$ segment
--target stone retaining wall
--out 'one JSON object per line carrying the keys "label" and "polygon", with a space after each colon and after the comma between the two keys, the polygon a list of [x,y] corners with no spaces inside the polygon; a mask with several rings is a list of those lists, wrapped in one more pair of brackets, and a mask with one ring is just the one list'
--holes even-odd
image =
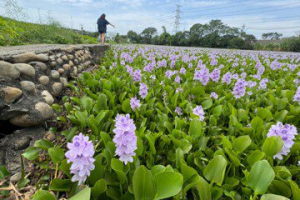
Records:
{"label": "stone retaining wall", "polygon": [[[6,139],[4,134],[11,134],[9,133],[3,133],[5,128],[9,126],[20,127],[19,129],[26,127],[38,127],[38,125],[43,125],[46,120],[52,118],[54,113],[51,106],[55,101],[55,98],[58,97],[66,86],[70,78],[75,78],[79,73],[92,66],[99,60],[101,56],[109,46],[91,45],[78,45],[72,46],[60,45],[38,45],[36,46],[26,46],[22,47],[0,48],[0,138],[0,155],[8,152]],[[18,132],[15,138],[20,138]]]}

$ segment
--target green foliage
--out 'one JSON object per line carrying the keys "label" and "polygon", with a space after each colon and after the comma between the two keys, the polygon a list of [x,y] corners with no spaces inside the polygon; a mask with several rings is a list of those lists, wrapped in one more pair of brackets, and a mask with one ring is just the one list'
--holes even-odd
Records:
{"label": "green foliage", "polygon": [[14,20],[0,16],[0,46],[36,44],[80,44],[93,43],[97,43],[97,39],[86,35],[82,35],[73,31],[63,27],[56,21],[51,18],[47,24],[43,25],[23,22]]}
{"label": "green foliage", "polygon": [[[267,63],[265,54],[258,57],[266,69],[261,78],[269,78],[268,89],[246,88],[254,94],[237,99],[231,94],[234,83],[227,85],[210,81],[205,87],[199,82],[193,80],[193,73],[198,63],[198,59],[185,62],[179,56],[173,70],[179,70],[184,65],[187,74],[181,74],[182,81],[180,85],[165,77],[166,67],[155,68],[156,80],[150,79],[150,73],[143,71],[143,82],[149,86],[149,95],[143,100],[139,95],[139,83],[134,83],[119,55],[131,52],[137,55],[130,65],[135,69],[141,69],[149,62],[141,55],[139,47],[121,47],[107,51],[99,69],[89,73],[84,73],[77,79],[69,83],[69,87],[74,93],[74,97],[64,97],[62,105],[55,105],[56,111],[64,117],[68,129],[57,135],[57,140],[62,139],[63,142],[55,145],[42,139],[37,142],[22,155],[36,166],[48,170],[52,178],[41,186],[41,190],[54,192],[57,198],[65,197],[74,198],[78,196],[82,199],[88,198],[92,200],[105,199],[199,199],[203,200],[226,199],[287,199],[298,200],[299,193],[300,173],[298,165],[300,148],[299,134],[295,136],[295,143],[288,154],[281,161],[273,157],[282,149],[283,141],[280,137],[267,137],[269,128],[279,121],[300,127],[300,105],[292,100],[296,89],[294,79],[298,76],[299,68],[293,72],[281,70],[277,71],[271,70]],[[95,146],[95,168],[83,185],[79,186],[71,181],[70,165],[64,156],[66,149],[64,145],[80,132],[89,137]],[[114,142],[113,143],[116,114],[129,114],[136,126],[137,146],[133,162],[126,165],[118,159]],[[244,57],[246,64],[243,68],[248,75],[256,73],[256,60],[251,60],[248,56],[230,50],[228,54],[219,54],[218,65],[224,65],[220,72],[240,73]],[[200,56],[203,62],[211,72],[216,67],[210,65],[210,51],[205,50],[197,53],[185,49],[183,55]],[[203,122],[192,112],[196,105],[201,105],[205,113]],[[130,105],[130,99],[135,96],[140,100],[141,107],[133,111]],[[232,67],[232,63],[235,58],[239,58],[238,67]],[[175,113],[176,106],[182,109],[182,116]],[[210,98],[213,91],[219,95],[218,99]],[[7,173],[1,169],[0,177],[7,178]],[[180,55],[179,51],[173,50],[171,55]],[[160,51],[153,47],[146,56],[151,52]],[[288,59],[281,62],[288,63],[293,62]],[[184,90],[175,92],[179,86]],[[279,57],[271,57],[270,62]],[[164,59],[157,56],[156,61]],[[118,58],[113,57],[118,51]],[[189,69],[189,62],[194,66]],[[168,65],[172,62],[166,59]]]}

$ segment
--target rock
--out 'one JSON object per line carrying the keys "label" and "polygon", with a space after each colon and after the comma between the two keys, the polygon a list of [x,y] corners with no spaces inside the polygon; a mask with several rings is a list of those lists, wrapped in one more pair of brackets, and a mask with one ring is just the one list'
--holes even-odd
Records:
{"label": "rock", "polygon": [[33,52],[29,52],[27,53],[21,54],[12,56],[14,62],[17,63],[27,63],[31,61],[37,61],[46,62],[50,59],[49,58],[46,54],[41,54],[37,55]]}
{"label": "rock", "polygon": [[73,70],[73,74],[75,75],[79,74],[78,73],[77,67],[74,67]]}
{"label": "rock", "polygon": [[49,78],[48,76],[42,76],[38,79],[39,81],[42,85],[47,85],[48,84],[50,79]]}
{"label": "rock", "polygon": [[13,79],[17,79],[20,75],[20,71],[11,64],[7,62],[1,61],[0,62],[0,75],[6,77],[12,78]]}
{"label": "rock", "polygon": [[38,61],[47,62],[49,60],[49,56],[46,54],[38,54],[37,57],[36,61],[37,60]]}
{"label": "rock", "polygon": [[17,173],[10,177],[10,181],[13,183],[16,183],[20,181],[22,177],[22,173],[21,172],[17,172]]}
{"label": "rock", "polygon": [[68,83],[67,79],[65,77],[61,77],[60,80],[61,84],[62,82],[63,87],[66,87]]}
{"label": "rock", "polygon": [[22,91],[19,88],[11,87],[8,86],[3,88],[0,91],[0,95],[4,100],[7,103],[11,103],[13,102],[22,95]]}
{"label": "rock", "polygon": [[60,76],[59,72],[55,70],[51,70],[51,77],[54,79],[58,79]]}
{"label": "rock", "polygon": [[30,142],[30,138],[22,136],[19,136],[21,137],[15,139],[14,142],[14,150],[23,150],[29,146]]}
{"label": "rock", "polygon": [[22,87],[22,89],[27,91],[30,92],[34,92],[35,90],[35,84],[33,82],[29,81],[21,81],[20,83]]}
{"label": "rock", "polygon": [[64,64],[63,67],[63,69],[67,71],[71,69],[70,65],[68,64]]}
{"label": "rock", "polygon": [[73,60],[74,58],[74,56],[70,54],[70,55],[67,56],[69,60]]}
{"label": "rock", "polygon": [[83,66],[81,65],[79,65],[78,68],[78,72],[81,72],[83,70]]}
{"label": "rock", "polygon": [[54,61],[52,61],[50,64],[51,67],[54,67],[58,64]]}
{"label": "rock", "polygon": [[48,119],[52,117],[54,112],[53,111],[51,107],[47,104],[43,102],[40,102],[35,105],[35,109],[40,112],[40,113],[43,118],[43,120],[44,120]]}
{"label": "rock", "polygon": [[62,65],[63,64],[63,60],[60,58],[59,58],[56,60],[59,65]]}
{"label": "rock", "polygon": [[49,55],[49,59],[52,61],[55,61],[56,58],[55,55],[51,55],[50,57]]}
{"label": "rock", "polygon": [[57,70],[59,74],[62,74],[66,71],[62,68],[60,68]]}
{"label": "rock", "polygon": [[35,104],[35,109],[31,110],[31,111],[29,114],[25,114],[20,116],[14,117],[10,119],[10,123],[16,126],[25,127],[29,127],[41,124],[46,120],[52,117],[53,115],[53,111],[51,107],[46,103],[42,102],[37,102],[39,103]]}
{"label": "rock", "polygon": [[64,51],[68,53],[72,53],[74,50],[74,48],[73,47],[69,47],[67,48],[63,48],[60,50]]}
{"label": "rock", "polygon": [[41,123],[41,120],[37,118],[32,118],[29,114],[25,114],[23,115],[17,116],[10,119],[10,123],[16,126],[23,127],[28,127],[37,125]]}
{"label": "rock", "polygon": [[45,135],[45,139],[49,141],[51,141],[55,140],[56,137],[54,133],[50,131],[48,131]]}
{"label": "rock", "polygon": [[19,63],[17,64],[13,64],[13,66],[14,66],[22,73],[20,74],[24,74],[31,77],[35,76],[35,70],[31,65],[23,63]]}
{"label": "rock", "polygon": [[68,57],[65,55],[64,54],[61,58],[63,59],[61,60],[68,61]]}
{"label": "rock", "polygon": [[55,82],[52,86],[52,92],[54,96],[58,96],[62,90],[63,89],[62,84],[62,83]]}
{"label": "rock", "polygon": [[54,99],[50,93],[46,90],[43,90],[45,91],[41,91],[43,92],[41,93],[44,99],[48,105],[52,105],[54,103]]}
{"label": "rock", "polygon": [[75,66],[76,65],[79,63],[77,59],[74,59]]}
{"label": "rock", "polygon": [[69,61],[70,68],[71,67],[75,66],[73,65],[75,64],[71,61]]}
{"label": "rock", "polygon": [[48,68],[46,64],[45,63],[36,61],[37,62],[30,62],[30,66],[31,65],[35,67],[37,67],[44,71]]}

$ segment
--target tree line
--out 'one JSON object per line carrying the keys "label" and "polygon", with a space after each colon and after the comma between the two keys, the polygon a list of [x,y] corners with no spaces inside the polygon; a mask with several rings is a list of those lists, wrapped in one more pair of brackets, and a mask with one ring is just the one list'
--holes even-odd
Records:
{"label": "tree line", "polygon": [[180,31],[174,34],[169,33],[164,26],[162,27],[163,31],[160,35],[155,27],[150,27],[146,28],[140,33],[131,30],[125,35],[121,35],[117,34],[114,39],[118,43],[148,44],[160,45],[181,46],[207,47],[214,48],[222,48],[245,49],[252,50],[250,49],[262,50],[293,51],[300,52],[300,37],[298,36],[286,38],[282,38],[283,34],[275,32],[263,33],[261,39],[271,41],[265,44],[259,42],[253,34],[246,34],[245,27],[239,28],[229,26],[225,24],[220,20],[212,20],[206,24],[196,23],[188,31]]}
{"label": "tree line", "polygon": [[256,40],[255,36],[251,34],[247,34],[243,28],[240,29],[235,27],[231,27],[225,24],[220,20],[211,20],[210,22],[205,24],[197,23],[192,26],[189,31],[180,31],[173,34],[168,33],[164,26],[162,27],[163,31],[161,34],[158,34],[157,29],[153,27],[149,27],[144,29],[140,34],[132,30],[128,31],[127,35],[121,35],[117,34],[115,38],[115,42],[128,42],[138,44],[170,45],[173,46],[196,46],[218,48],[228,48],[249,49],[253,49],[253,44]]}

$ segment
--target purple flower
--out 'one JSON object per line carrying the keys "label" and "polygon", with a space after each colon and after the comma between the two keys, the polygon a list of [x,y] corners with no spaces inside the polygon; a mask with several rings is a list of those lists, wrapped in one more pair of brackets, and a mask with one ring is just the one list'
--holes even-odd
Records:
{"label": "purple flower", "polygon": [[127,72],[131,75],[133,75],[133,68],[127,65],[126,66]]}
{"label": "purple flower", "polygon": [[215,68],[211,74],[210,75],[211,80],[212,78],[212,81],[217,82],[219,81],[220,75],[220,69],[216,68],[216,70]]}
{"label": "purple flower", "polygon": [[74,174],[71,180],[74,182],[78,181],[78,185],[85,182],[87,178],[90,174],[90,171],[94,169],[95,168],[94,164],[93,164],[95,160],[93,157],[94,153],[95,153],[93,144],[89,139],[86,135],[85,137],[81,132],[79,135],[73,137],[72,143],[67,143],[67,148],[69,149],[66,153],[65,155],[68,163],[72,163],[71,167],[70,168],[71,173]]}
{"label": "purple flower", "polygon": [[115,134],[113,141],[116,145],[116,155],[120,156],[119,157],[119,160],[125,163],[126,166],[128,162],[133,162],[133,156],[135,156],[135,152],[134,152],[137,148],[137,138],[135,134],[136,127],[132,119],[130,119],[130,115],[129,114],[123,115],[119,115],[119,113],[116,117],[116,121],[115,128],[113,131]]}
{"label": "purple flower", "polygon": [[144,99],[148,94],[148,86],[146,84],[142,83],[140,84],[139,95]]}
{"label": "purple flower", "polygon": [[218,99],[218,95],[214,92],[212,92],[210,96],[211,98]]}
{"label": "purple flower", "polygon": [[194,80],[199,80],[205,87],[209,81],[209,70],[207,68],[203,68],[200,70],[196,70],[194,76]]}
{"label": "purple flower", "polygon": [[284,144],[280,152],[273,157],[278,159],[281,160],[283,159],[283,155],[287,155],[290,151],[290,148],[293,146],[294,142],[295,135],[297,135],[297,131],[295,126],[287,124],[283,125],[281,122],[277,122],[277,124],[276,125],[272,125],[266,137],[277,136],[281,137],[284,143]]}
{"label": "purple flower", "polygon": [[267,87],[266,83],[270,80],[267,79],[265,78],[260,81],[258,89],[266,89]]}
{"label": "purple flower", "polygon": [[141,71],[142,70],[138,69],[134,71],[132,77],[133,75],[133,81],[136,82],[140,82],[141,80]]}
{"label": "purple flower", "polygon": [[185,74],[186,73],[186,69],[183,67],[181,67],[180,72],[181,74]]}
{"label": "purple flower", "polygon": [[296,93],[294,96],[294,100],[293,98],[294,101],[299,103],[300,105],[300,86],[298,86]]}
{"label": "purple flower", "polygon": [[180,83],[180,77],[177,75],[175,78],[175,82],[178,83]]}
{"label": "purple flower", "polygon": [[178,87],[175,92],[175,93],[182,92],[184,90],[180,87]]}
{"label": "purple flower", "polygon": [[226,83],[228,86],[231,82],[231,76],[232,76],[230,72],[227,72],[227,73],[223,75],[222,79],[222,83]]}
{"label": "purple flower", "polygon": [[246,87],[246,81],[243,79],[238,79],[233,89],[233,93],[235,97],[236,98],[240,98],[244,96],[245,95]]}
{"label": "purple flower", "polygon": [[212,61],[211,59],[210,65],[214,66],[218,64],[218,60],[217,59],[213,59]]}
{"label": "purple flower", "polygon": [[175,111],[178,115],[182,115],[182,109],[180,107],[176,107]]}
{"label": "purple flower", "polygon": [[140,103],[140,99],[139,101],[136,96],[130,99],[130,103],[132,110],[139,109],[141,105]]}
{"label": "purple flower", "polygon": [[193,110],[193,114],[197,115],[198,116],[199,116],[200,121],[203,121],[204,119],[204,114],[205,114],[203,109],[202,106],[196,106]]}

